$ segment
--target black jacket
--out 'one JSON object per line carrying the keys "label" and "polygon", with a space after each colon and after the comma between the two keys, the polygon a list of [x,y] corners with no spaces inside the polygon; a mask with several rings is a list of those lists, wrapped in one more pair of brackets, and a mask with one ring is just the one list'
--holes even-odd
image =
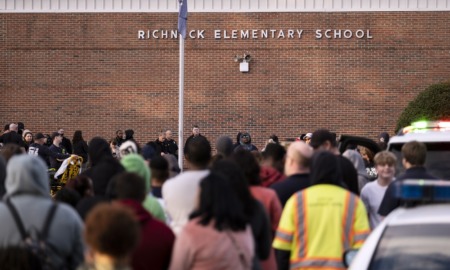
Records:
{"label": "black jacket", "polygon": [[105,194],[109,182],[113,176],[121,172],[125,171],[119,161],[113,157],[108,143],[102,138],[96,137],[91,140],[89,147],[89,156],[91,167],[82,174],[87,176],[91,178],[93,182],[94,192],[96,196]]}
{"label": "black jacket", "polygon": [[83,163],[86,163],[88,159],[88,148],[89,150],[87,143],[84,141],[80,141],[73,144],[73,153],[77,155],[82,157],[83,159]]}

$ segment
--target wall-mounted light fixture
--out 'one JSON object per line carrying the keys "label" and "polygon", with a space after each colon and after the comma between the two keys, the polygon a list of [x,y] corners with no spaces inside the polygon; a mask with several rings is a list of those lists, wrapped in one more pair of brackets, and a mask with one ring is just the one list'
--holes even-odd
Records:
{"label": "wall-mounted light fixture", "polygon": [[242,56],[237,55],[234,57],[234,61],[240,63],[240,72],[249,72],[249,63],[251,60],[252,59],[249,53],[247,52]]}

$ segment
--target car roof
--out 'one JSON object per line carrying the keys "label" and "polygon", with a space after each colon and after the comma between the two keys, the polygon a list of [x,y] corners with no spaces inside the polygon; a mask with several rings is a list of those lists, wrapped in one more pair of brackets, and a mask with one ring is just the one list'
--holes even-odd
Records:
{"label": "car roof", "polygon": [[422,132],[417,132],[407,133],[403,135],[394,136],[390,139],[389,144],[405,143],[410,141],[429,142],[450,142],[450,131],[426,131]]}
{"label": "car roof", "polygon": [[450,223],[450,203],[443,203],[441,204],[434,204],[422,205],[414,207],[404,208],[403,207],[398,209],[392,213],[387,225],[390,226],[397,226],[410,225],[425,224]]}

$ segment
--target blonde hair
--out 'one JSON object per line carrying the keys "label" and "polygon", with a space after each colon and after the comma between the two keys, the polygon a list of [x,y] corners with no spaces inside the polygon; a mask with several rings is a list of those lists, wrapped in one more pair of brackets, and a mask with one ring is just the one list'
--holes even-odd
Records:
{"label": "blonde hair", "polygon": [[382,151],[378,153],[377,153],[374,158],[375,165],[383,165],[387,164],[391,166],[396,164],[397,160],[396,156],[392,153],[388,151]]}

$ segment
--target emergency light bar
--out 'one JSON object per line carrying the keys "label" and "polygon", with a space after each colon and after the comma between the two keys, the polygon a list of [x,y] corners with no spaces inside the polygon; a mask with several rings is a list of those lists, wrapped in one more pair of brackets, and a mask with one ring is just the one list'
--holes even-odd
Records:
{"label": "emergency light bar", "polygon": [[405,180],[396,182],[396,197],[404,201],[410,201],[433,202],[450,202],[450,181],[440,180],[414,180]]}
{"label": "emergency light bar", "polygon": [[403,134],[414,132],[424,132],[429,130],[442,131],[449,131],[450,129],[450,121],[417,121],[415,122],[414,122],[409,126],[403,128],[400,133]]}

